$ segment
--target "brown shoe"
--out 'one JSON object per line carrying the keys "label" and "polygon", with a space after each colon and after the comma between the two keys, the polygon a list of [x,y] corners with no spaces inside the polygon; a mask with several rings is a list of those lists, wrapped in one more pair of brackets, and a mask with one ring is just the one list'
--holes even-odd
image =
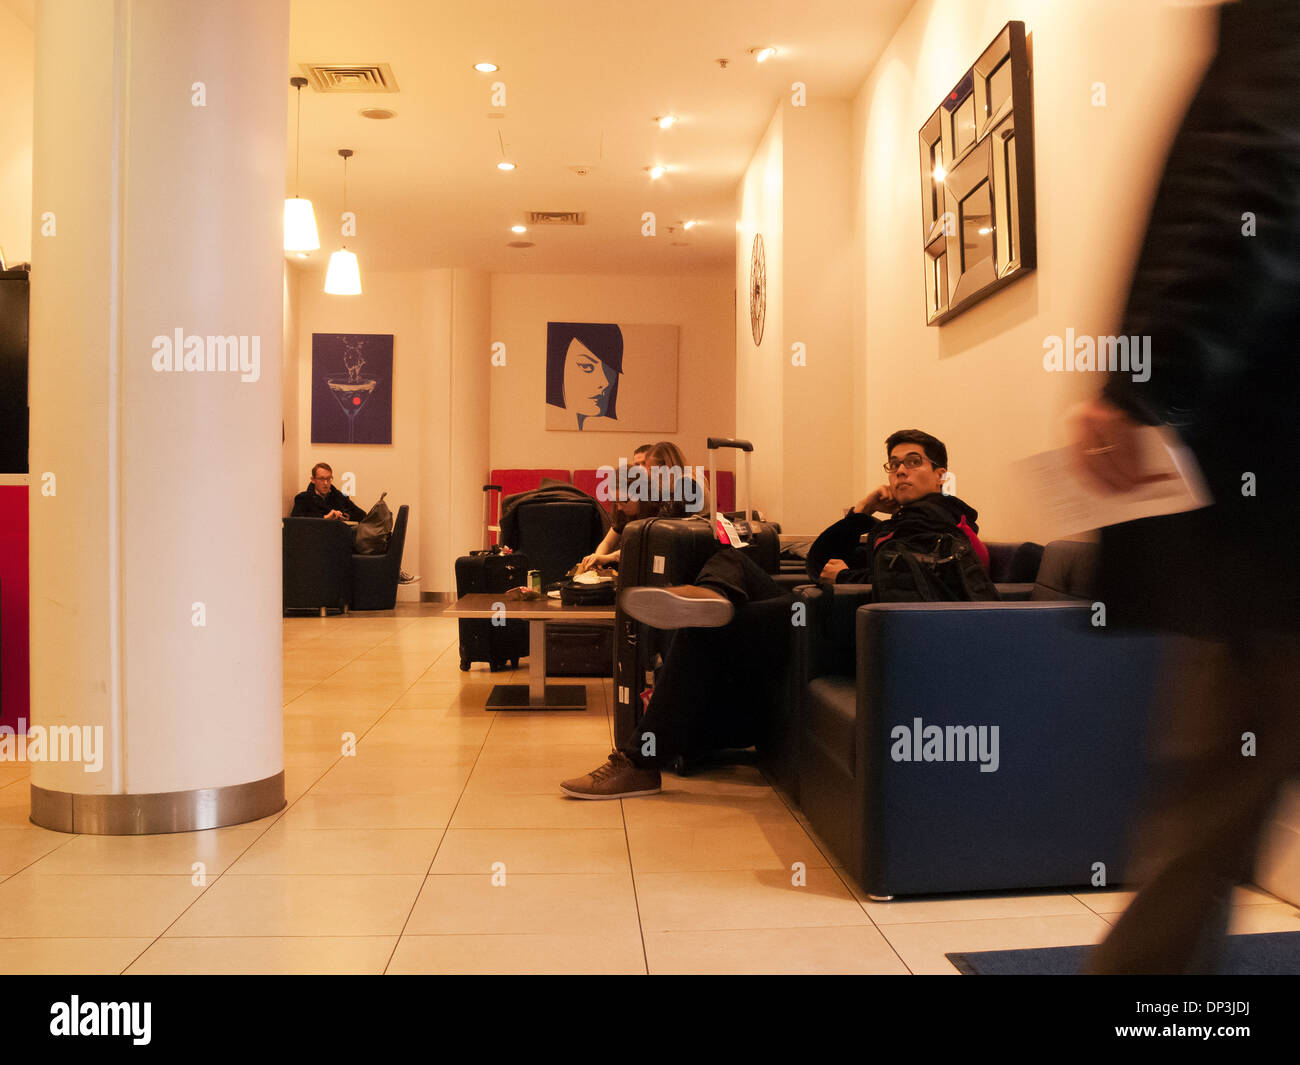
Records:
{"label": "brown shoe", "polygon": [[661,776],[659,770],[638,768],[621,752],[616,750],[611,753],[606,763],[584,776],[564,781],[560,784],[561,791],[572,798],[593,800],[626,798],[656,794],[661,791]]}
{"label": "brown shoe", "polygon": [[735,612],[733,604],[723,595],[711,589],[693,585],[662,587],[638,586],[624,589],[619,603],[625,613],[636,619],[659,629],[673,629],[689,627],[723,627],[732,620]]}

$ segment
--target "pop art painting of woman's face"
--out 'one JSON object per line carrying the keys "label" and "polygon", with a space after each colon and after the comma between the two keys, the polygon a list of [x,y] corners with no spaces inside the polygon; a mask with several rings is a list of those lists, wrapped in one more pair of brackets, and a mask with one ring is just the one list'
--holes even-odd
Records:
{"label": "pop art painting of woman's face", "polygon": [[623,325],[607,323],[552,323],[547,324],[546,401],[546,429],[577,431],[676,432],[677,419],[677,327],[660,325]]}

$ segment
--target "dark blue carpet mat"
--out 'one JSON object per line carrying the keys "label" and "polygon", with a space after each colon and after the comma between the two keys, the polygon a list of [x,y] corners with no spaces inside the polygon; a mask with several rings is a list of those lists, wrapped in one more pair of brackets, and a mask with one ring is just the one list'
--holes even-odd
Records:
{"label": "dark blue carpet mat", "polygon": [[[1080,973],[1091,946],[1069,946],[1064,947],[958,953],[945,954],[963,975],[1076,975]],[[1229,936],[1217,975],[1300,975],[1300,931]]]}

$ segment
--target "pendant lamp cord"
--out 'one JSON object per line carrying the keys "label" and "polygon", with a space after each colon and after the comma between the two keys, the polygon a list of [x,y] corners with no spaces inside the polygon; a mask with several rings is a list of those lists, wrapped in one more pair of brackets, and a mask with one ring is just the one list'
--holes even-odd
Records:
{"label": "pendant lamp cord", "polygon": [[297,85],[296,149],[295,192],[295,198],[299,197],[300,185],[301,134],[300,117],[301,119],[301,93],[302,87]]}

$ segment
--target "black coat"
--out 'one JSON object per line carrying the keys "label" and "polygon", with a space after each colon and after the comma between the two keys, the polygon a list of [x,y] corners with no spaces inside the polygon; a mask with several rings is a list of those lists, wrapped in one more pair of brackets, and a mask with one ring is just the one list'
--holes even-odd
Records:
{"label": "black coat", "polygon": [[806,562],[809,579],[819,582],[822,569],[831,559],[842,559],[848,567],[837,575],[836,584],[872,583],[874,549],[883,537],[925,535],[963,532],[978,533],[977,512],[955,496],[932,493],[912,503],[903,506],[887,520],[880,520],[868,514],[859,514],[853,511],[821,533],[809,548]]}
{"label": "black coat", "polygon": [[326,514],[333,510],[341,511],[348,520],[361,521],[365,516],[366,512],[353,503],[350,498],[332,486],[328,494],[323,497],[319,495],[310,484],[306,490],[296,495],[290,517],[311,517],[324,518]]}
{"label": "black coat", "polygon": [[1195,635],[1223,636],[1253,628],[1300,627],[1300,563],[1293,547],[1300,505],[1294,474],[1300,404],[1300,4],[1293,0],[1246,0],[1222,8],[1219,49],[1173,143],[1135,272],[1122,333],[1151,338],[1150,378],[1142,383],[1123,373],[1111,373],[1103,394],[1143,422],[1172,425],[1197,456],[1215,503],[1204,510],[1110,527],[1102,533],[1100,591],[1112,623],[1148,625]]}

